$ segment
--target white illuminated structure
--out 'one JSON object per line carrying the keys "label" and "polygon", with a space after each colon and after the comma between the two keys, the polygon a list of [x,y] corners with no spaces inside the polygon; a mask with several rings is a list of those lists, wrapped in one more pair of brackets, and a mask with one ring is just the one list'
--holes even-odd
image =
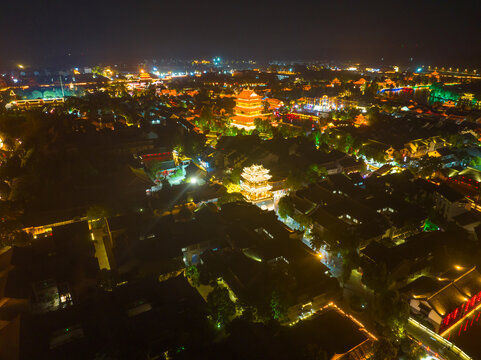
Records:
{"label": "white illuminated structure", "polygon": [[271,191],[272,187],[268,182],[271,177],[269,170],[265,169],[262,165],[252,165],[252,166],[244,168],[241,177],[242,177],[240,186],[241,184],[242,193],[247,200],[253,202],[257,202],[269,199],[273,197],[273,195]]}

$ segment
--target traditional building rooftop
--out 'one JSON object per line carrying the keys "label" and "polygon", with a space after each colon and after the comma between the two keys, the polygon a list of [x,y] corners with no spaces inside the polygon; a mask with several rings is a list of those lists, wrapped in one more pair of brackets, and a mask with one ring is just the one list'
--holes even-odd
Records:
{"label": "traditional building rooftop", "polygon": [[435,280],[430,281],[424,278],[420,278],[402,290],[412,294],[413,298],[426,300],[436,312],[439,316],[443,317],[453,310],[462,305],[469,299],[481,291],[481,275],[475,267],[463,272],[454,281],[437,280],[437,286]]}
{"label": "traditional building rooftop", "polygon": [[237,96],[238,99],[244,99],[248,100],[255,99],[260,99],[262,98],[253,91],[254,90],[245,89],[241,91]]}
{"label": "traditional building rooftop", "polygon": [[[290,329],[283,331],[281,335],[288,344],[293,344],[298,345],[308,343],[314,343],[327,352],[328,359],[366,359],[370,354],[373,338],[368,335],[368,333],[361,329],[358,324],[353,321],[347,316],[335,308],[327,307],[326,309],[306,320],[300,322]],[[362,344],[366,345],[363,348]]]}
{"label": "traditional building rooftop", "polygon": [[263,201],[272,197],[272,191],[271,193],[272,186],[267,182],[273,177],[269,174],[269,170],[265,169],[262,165],[252,165],[252,166],[244,168],[241,177],[241,183],[242,193],[248,201],[255,202]]}

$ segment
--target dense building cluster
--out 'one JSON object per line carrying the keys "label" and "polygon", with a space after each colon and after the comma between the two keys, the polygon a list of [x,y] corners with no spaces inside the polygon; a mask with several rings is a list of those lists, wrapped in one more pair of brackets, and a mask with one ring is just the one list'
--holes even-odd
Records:
{"label": "dense building cluster", "polygon": [[216,59],[103,66],[56,71],[23,67],[0,76],[0,359],[66,358],[73,359],[185,359],[189,358],[336,359],[420,359],[427,357],[474,359],[481,357],[477,344],[481,331],[481,281],[479,257],[481,253],[481,87],[477,73],[440,68],[403,69],[396,66],[310,62],[260,64],[253,61],[227,61]]}

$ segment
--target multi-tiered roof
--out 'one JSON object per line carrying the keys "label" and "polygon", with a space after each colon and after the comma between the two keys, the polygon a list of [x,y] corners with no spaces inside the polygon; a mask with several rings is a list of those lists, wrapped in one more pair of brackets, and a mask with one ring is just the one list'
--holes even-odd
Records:
{"label": "multi-tiered roof", "polygon": [[248,130],[255,129],[254,120],[256,118],[265,118],[267,115],[262,113],[263,109],[261,96],[257,95],[253,90],[242,90],[236,98],[236,105],[234,109],[235,117],[234,115],[232,125],[241,128]]}
{"label": "multi-tiered roof", "polygon": [[243,173],[241,175],[242,179],[241,182],[242,194],[250,201],[255,202],[268,199],[272,197],[272,191],[271,193],[272,186],[267,182],[271,177],[269,170],[265,169],[262,165],[253,165],[243,169]]}

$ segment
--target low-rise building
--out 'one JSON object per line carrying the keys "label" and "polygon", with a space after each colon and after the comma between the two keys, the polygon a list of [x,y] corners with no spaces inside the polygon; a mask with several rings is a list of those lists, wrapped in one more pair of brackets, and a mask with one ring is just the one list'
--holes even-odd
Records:
{"label": "low-rise building", "polygon": [[404,148],[401,152],[406,156],[413,158],[420,158],[424,156],[434,152],[449,145],[447,141],[440,136],[434,136],[429,138],[413,140],[405,144]]}
{"label": "low-rise building", "polygon": [[433,191],[433,195],[435,203],[436,209],[444,218],[448,220],[452,220],[455,216],[459,215],[468,211],[471,205],[467,199],[462,194],[450,187],[444,184],[440,184],[439,186],[435,186]]}
{"label": "low-rise building", "polygon": [[412,312],[420,316],[433,327],[434,330],[442,335],[448,333],[450,329],[461,321],[475,309],[479,308],[481,304],[481,276],[476,267],[467,270],[460,267],[456,268],[458,273],[452,278],[437,278],[421,277],[403,290],[411,295],[410,303]]}

